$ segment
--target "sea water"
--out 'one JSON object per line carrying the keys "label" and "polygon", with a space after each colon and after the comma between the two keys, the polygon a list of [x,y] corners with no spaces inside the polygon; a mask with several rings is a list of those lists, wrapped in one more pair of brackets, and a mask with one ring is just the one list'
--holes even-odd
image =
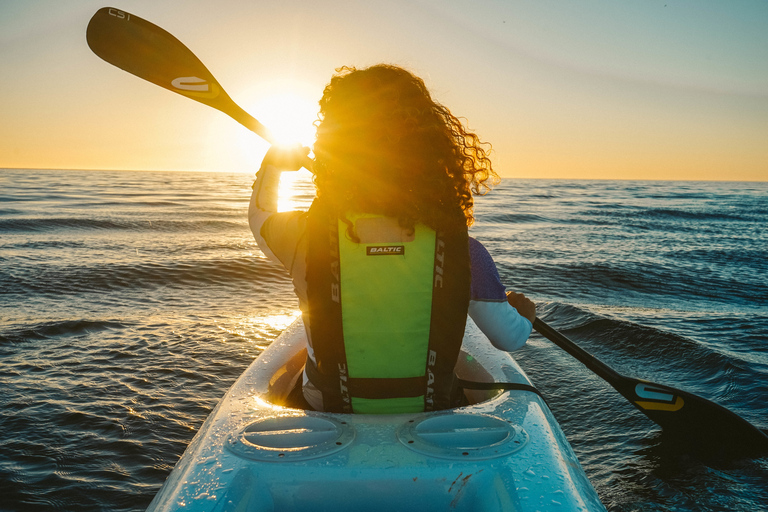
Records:
{"label": "sea water", "polygon": [[[297,304],[287,272],[264,258],[249,232],[246,215],[252,175],[215,173],[31,170],[0,170],[0,511],[124,511],[145,509],[214,405],[245,368],[297,315]],[[477,199],[472,235],[488,247],[509,290],[522,291],[537,303],[539,316],[618,371],[693,392],[729,408],[765,431],[768,421],[768,183],[526,180],[507,179],[488,195]],[[656,427],[597,376],[536,333],[515,356],[546,398],[606,507],[612,511],[697,511],[768,510],[768,458],[709,462],[675,450]],[[284,183],[285,208],[307,208],[314,194],[307,177]]]}

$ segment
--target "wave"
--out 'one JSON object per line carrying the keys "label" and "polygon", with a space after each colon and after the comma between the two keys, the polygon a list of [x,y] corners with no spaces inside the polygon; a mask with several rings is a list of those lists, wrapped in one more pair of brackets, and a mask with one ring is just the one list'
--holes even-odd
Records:
{"label": "wave", "polygon": [[605,224],[636,228],[650,229],[666,231],[684,231],[699,230],[709,225],[733,224],[734,229],[740,226],[762,220],[763,216],[748,211],[740,212],[726,212],[714,210],[691,210],[667,208],[653,208],[596,204],[588,210],[576,213],[571,219],[576,224]]}
{"label": "wave", "polygon": [[50,218],[45,217],[38,218],[22,218],[0,219],[0,232],[35,232],[54,231],[68,229],[93,230],[119,230],[142,231],[185,232],[199,231],[204,232],[220,232],[230,230],[241,230],[246,223],[245,220],[234,221],[218,220],[182,220],[178,221],[146,219],[130,220],[125,216],[118,220],[69,217]]}
{"label": "wave", "polygon": [[[696,263],[703,266],[707,265],[714,271],[721,274],[736,273],[743,273],[744,268],[750,269],[753,276],[765,275],[768,271],[768,245],[764,248],[753,245],[750,240],[749,246],[738,248],[724,248],[715,246],[706,248],[699,248],[668,250],[660,254],[668,258],[686,262],[689,264]],[[729,242],[735,247],[735,240],[733,239]]]}
{"label": "wave", "polygon": [[237,283],[286,284],[289,279],[286,272],[279,266],[264,260],[249,258],[226,259],[130,264],[95,264],[82,266],[40,265],[4,270],[0,268],[0,294],[39,294],[43,295],[151,289],[170,287],[228,286]]}
{"label": "wave", "polygon": [[726,213],[722,211],[698,210],[689,210],[665,208],[642,209],[641,216],[652,219],[663,219],[668,218],[675,219],[692,220],[698,222],[707,220],[722,221],[751,221],[751,216],[747,216],[737,213]]}
{"label": "wave", "polygon": [[712,354],[711,350],[702,346],[695,341],[673,333],[621,319],[600,315],[570,304],[554,302],[542,306],[536,310],[544,320],[550,321],[564,332],[579,338],[588,339],[590,344],[597,346],[607,346],[612,350],[622,352],[635,358],[643,358],[658,359],[657,351],[665,355],[691,356],[696,359]]}
{"label": "wave", "polygon": [[486,224],[511,224],[550,223],[557,223],[566,222],[562,219],[554,219],[539,215],[523,213],[508,213],[500,211],[497,213],[486,213],[479,219],[479,223]]}
{"label": "wave", "polygon": [[155,207],[161,206],[163,207],[167,206],[177,208],[187,208],[188,204],[179,201],[161,200],[156,200],[152,201],[148,200],[128,200],[126,195],[126,200],[104,201],[70,202],[67,203],[69,207],[81,209],[88,208],[110,207],[113,206],[122,208],[129,207],[133,208],[146,206]]}
{"label": "wave", "polygon": [[74,336],[108,330],[117,330],[126,328],[129,324],[110,320],[104,321],[80,319],[78,320],[52,321],[44,322],[7,329],[0,335],[0,343],[20,343],[37,340],[43,340],[57,337],[68,336]]}
{"label": "wave", "polygon": [[[572,261],[560,262],[556,260],[548,264],[538,264],[528,269],[515,269],[515,282],[524,283],[528,272],[532,273],[530,288],[538,293],[561,297],[564,289],[572,296],[582,295],[594,298],[599,289],[608,291],[604,299],[617,304],[628,299],[644,299],[686,301],[697,299],[726,303],[732,306],[762,306],[768,299],[764,279],[761,273],[732,272],[710,264],[692,262],[685,265],[667,265],[661,260],[657,262],[619,261]],[[677,256],[683,259],[684,253]]]}

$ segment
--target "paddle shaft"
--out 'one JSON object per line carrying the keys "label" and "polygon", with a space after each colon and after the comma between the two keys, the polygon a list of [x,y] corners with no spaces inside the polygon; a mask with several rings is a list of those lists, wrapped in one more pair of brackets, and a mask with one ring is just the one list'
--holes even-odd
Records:
{"label": "paddle shaft", "polygon": [[620,374],[592,355],[578,346],[566,337],[537,317],[533,324],[533,328],[538,332],[574,357],[603,379],[610,382],[621,378]]}

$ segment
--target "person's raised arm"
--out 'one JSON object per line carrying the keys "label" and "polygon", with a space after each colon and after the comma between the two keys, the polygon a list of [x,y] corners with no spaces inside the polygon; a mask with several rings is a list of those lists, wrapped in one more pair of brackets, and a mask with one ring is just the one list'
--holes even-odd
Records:
{"label": "person's raised arm", "polygon": [[279,183],[281,171],[295,171],[301,168],[310,149],[299,145],[286,147],[273,146],[269,149],[262,162],[260,169],[257,173],[249,206],[248,220],[250,228],[259,246],[266,256],[274,261],[279,262],[278,258],[274,255],[261,235],[261,228],[269,216],[277,212]]}

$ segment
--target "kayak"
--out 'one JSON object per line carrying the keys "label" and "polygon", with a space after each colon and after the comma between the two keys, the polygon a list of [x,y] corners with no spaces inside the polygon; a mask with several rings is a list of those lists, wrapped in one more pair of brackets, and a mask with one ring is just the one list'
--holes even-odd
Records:
{"label": "kayak", "polygon": [[291,511],[364,511],[393,510],[445,511],[606,511],[549,408],[511,355],[495,348],[469,318],[455,374],[466,381],[511,383],[508,389],[464,389],[469,405],[443,411],[390,415],[341,414],[299,410],[282,405],[301,374],[306,354],[306,335],[300,318],[287,329],[247,368],[211,413],[151,503],[147,511],[243,511],[254,512]]}

